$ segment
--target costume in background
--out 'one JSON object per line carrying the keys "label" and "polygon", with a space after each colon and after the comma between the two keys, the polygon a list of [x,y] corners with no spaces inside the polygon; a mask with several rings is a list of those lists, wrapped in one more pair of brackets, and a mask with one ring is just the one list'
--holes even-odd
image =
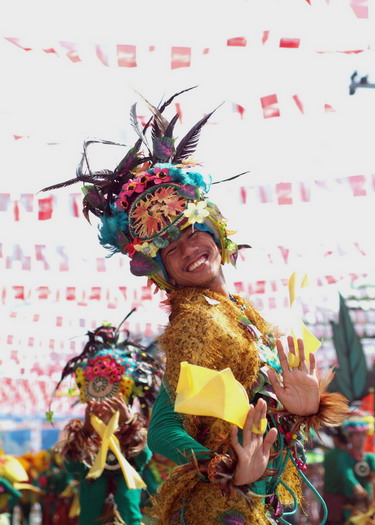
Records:
{"label": "costume in background", "polygon": [[47,468],[40,473],[37,480],[38,486],[43,492],[39,500],[41,507],[42,520],[41,525],[77,525],[77,515],[71,512],[75,494],[73,488],[76,484],[74,476],[64,468],[63,461],[60,455],[52,449],[47,451],[49,459]]}
{"label": "costume in background", "polygon": [[14,456],[0,453],[0,525],[7,525],[11,523],[14,508],[20,500],[24,491],[28,491],[32,488],[28,482],[29,478],[27,473],[21,462]]}
{"label": "costume in background", "polygon": [[[153,116],[142,130],[138,126],[135,103],[131,109],[131,122],[139,138],[114,170],[91,171],[86,150],[92,141],[85,143],[83,157],[77,171],[77,178],[44,189],[51,190],[80,181],[85,183],[84,212],[87,218],[90,212],[101,219],[99,241],[113,253],[120,252],[129,256],[131,273],[138,276],[147,276],[158,287],[168,292],[171,311],[170,322],[159,342],[166,357],[166,371],[161,389],[153,410],[149,431],[149,444],[151,449],[179,465],[163,484],[155,499],[154,513],[160,525],[210,523],[267,523],[271,520],[281,520],[287,505],[291,513],[295,512],[300,496],[300,478],[305,467],[303,435],[311,427],[317,429],[322,424],[339,424],[346,413],[346,403],[342,395],[325,393],[323,384],[319,414],[305,418],[291,415],[282,410],[270,386],[264,367],[270,367],[281,372],[274,341],[275,333],[248,302],[238,297],[227,298],[209,290],[189,288],[178,289],[170,282],[159,251],[179,239],[183,230],[188,227],[211,233],[220,251],[222,262],[235,265],[239,249],[249,245],[238,245],[231,241],[227,222],[216,205],[207,196],[211,183],[211,177],[195,170],[197,163],[192,160],[201,129],[213,112],[206,115],[176,144],[173,134],[178,114],[169,121],[162,114],[176,97],[188,89],[174,95],[157,108],[145,101]],[[267,470],[259,481],[248,486],[234,487],[232,480],[237,460],[236,455],[227,444],[230,425],[221,419],[198,416],[182,416],[174,411],[176,389],[182,361],[219,371],[229,366],[238,381],[244,386],[252,403],[261,395],[268,403],[268,428],[277,427],[279,434]],[[151,128],[151,141],[145,134]]]}
{"label": "costume in background", "polygon": [[91,416],[91,423],[96,431],[91,435],[85,435],[82,421],[74,419],[65,427],[66,439],[59,443],[57,447],[64,459],[65,468],[79,478],[79,525],[122,523],[129,525],[140,525],[142,518],[140,507],[141,492],[145,485],[141,478],[142,471],[152,455],[146,444],[149,411],[154,401],[159,385],[161,372],[155,359],[147,353],[145,348],[137,343],[126,340],[119,342],[119,331],[111,326],[102,326],[88,333],[89,339],[82,353],[68,362],[63,371],[61,381],[69,374],[74,374],[80,393],[80,399],[84,404],[91,400],[102,401],[121,395],[131,409],[136,399],[141,412],[132,412],[129,421],[119,423],[119,411],[115,412],[110,421],[106,424],[95,416]]}
{"label": "costume in background", "polygon": [[[347,444],[344,448],[331,450],[326,453],[324,464],[325,470],[325,498],[327,502],[329,523],[344,523],[349,525],[357,523],[368,525],[375,523],[375,506],[373,485],[375,474],[375,454],[364,450],[360,457],[356,457],[355,451]],[[350,415],[344,422],[340,429],[343,435],[347,436],[352,433],[374,433],[373,418],[366,415],[360,410],[353,408]],[[367,498],[357,498],[354,488],[357,484],[363,487],[367,493]]]}

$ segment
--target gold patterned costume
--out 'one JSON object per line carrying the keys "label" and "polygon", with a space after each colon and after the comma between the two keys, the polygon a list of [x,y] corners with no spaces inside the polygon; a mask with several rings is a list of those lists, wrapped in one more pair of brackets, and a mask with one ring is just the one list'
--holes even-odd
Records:
{"label": "gold patterned costume", "polygon": [[[174,461],[181,463],[185,462],[184,455],[189,453],[189,448],[180,447],[179,459],[170,449],[180,445],[172,439],[171,427],[165,425],[163,413],[167,401],[172,407],[182,361],[216,370],[230,367],[235,377],[246,389],[251,401],[253,397],[252,391],[257,382],[259,370],[263,364],[260,357],[259,346],[270,345],[273,329],[247,301],[241,309],[230,299],[209,290],[190,288],[183,288],[170,293],[170,303],[171,309],[170,322],[159,341],[166,358],[166,372],[164,378],[164,390],[155,406],[148,437],[150,448],[168,457],[172,454]],[[237,519],[236,523],[269,523],[266,513],[267,507],[262,498],[254,498],[250,505],[240,494],[233,494],[234,498],[229,500],[212,484],[203,479],[192,470],[176,469],[162,487],[155,501],[155,513],[159,518],[158,524],[185,523],[191,525],[198,523],[230,523],[230,519]],[[184,431],[200,444],[195,450],[197,455],[207,449],[217,452],[224,438],[228,437],[231,425],[223,420],[207,417],[175,414],[181,423],[180,432]],[[282,477],[300,500],[300,480],[295,467],[290,462]],[[264,494],[275,482],[271,477],[251,485],[254,492]],[[244,313],[261,335],[260,340],[254,339],[254,333],[238,320]],[[281,501],[287,505],[293,502],[292,496],[278,482],[277,487]],[[280,453],[276,461],[278,468],[285,458],[285,451]]]}

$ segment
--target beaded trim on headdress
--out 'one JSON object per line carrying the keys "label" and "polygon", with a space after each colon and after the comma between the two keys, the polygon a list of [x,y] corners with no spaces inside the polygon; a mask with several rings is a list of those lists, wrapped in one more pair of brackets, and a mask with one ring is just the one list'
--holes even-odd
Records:
{"label": "beaded trim on headdress", "polygon": [[[157,109],[143,99],[153,115],[143,129],[139,128],[135,104],[130,108],[131,123],[138,136],[138,140],[113,171],[105,170],[97,172],[91,172],[87,155],[87,147],[95,143],[121,145],[109,141],[95,140],[85,142],[82,159],[77,169],[76,178],[42,189],[46,191],[66,186],[79,181],[84,183],[83,212],[88,221],[90,212],[101,219],[99,242],[113,253],[122,252],[131,258],[130,269],[135,276],[148,276],[160,288],[169,290],[174,288],[169,282],[158,252],[180,237],[182,230],[191,225],[212,233],[221,250],[222,262],[235,264],[239,247],[228,238],[227,223],[216,205],[206,198],[212,179],[194,170],[197,163],[190,159],[196,148],[201,130],[215,110],[206,115],[175,145],[176,140],[173,136],[174,127],[178,119],[176,114],[169,122],[162,114],[175,98],[190,88],[173,95]],[[146,136],[147,130],[151,130],[152,147]],[[146,155],[141,150],[142,146],[146,148]]]}

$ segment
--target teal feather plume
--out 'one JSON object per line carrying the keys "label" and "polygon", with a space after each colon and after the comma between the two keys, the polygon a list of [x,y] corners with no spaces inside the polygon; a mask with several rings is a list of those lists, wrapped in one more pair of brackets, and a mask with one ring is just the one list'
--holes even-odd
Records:
{"label": "teal feather plume", "polygon": [[119,232],[125,232],[129,223],[127,214],[123,211],[112,208],[113,215],[108,216],[104,215],[101,216],[101,224],[99,227],[99,232],[100,232],[98,236],[100,244],[106,248],[111,250],[111,255],[120,251],[121,249],[118,243],[119,238],[118,236]]}

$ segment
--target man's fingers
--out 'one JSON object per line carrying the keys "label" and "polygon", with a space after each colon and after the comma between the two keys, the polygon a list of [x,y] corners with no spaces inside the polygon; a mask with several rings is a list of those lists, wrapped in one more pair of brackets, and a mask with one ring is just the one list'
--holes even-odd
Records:
{"label": "man's fingers", "polygon": [[310,374],[313,375],[315,374],[316,368],[316,359],[314,354],[312,353],[310,353],[309,356]]}
{"label": "man's fingers", "polygon": [[299,338],[297,341],[299,356],[299,367],[298,367],[300,370],[307,371],[306,357],[305,353],[304,344],[303,340]]}
{"label": "man's fingers", "polygon": [[242,448],[238,440],[238,427],[235,425],[233,425],[231,431],[231,443],[234,449],[238,456],[241,449]]}
{"label": "man's fingers", "polygon": [[255,407],[254,412],[254,416],[253,420],[252,431],[254,431],[253,428],[258,429],[260,429],[261,425],[261,421],[266,418],[267,405],[265,401],[263,399],[259,399]]}
{"label": "man's fingers", "polygon": [[[289,366],[287,356],[284,350],[283,345],[280,339],[276,339],[276,345],[280,362],[281,367],[284,375],[288,373],[289,371]],[[290,350],[289,341],[289,337],[288,339],[288,343],[289,351],[292,351]],[[293,346],[293,352],[290,353],[294,353],[294,344]]]}
{"label": "man's fingers", "polygon": [[263,442],[263,452],[265,455],[269,455],[271,449],[274,442],[275,442],[278,433],[276,428],[273,428],[269,430],[269,431],[265,436]]}
{"label": "man's fingers", "polygon": [[277,373],[273,370],[269,369],[268,372],[268,376],[271,383],[273,389],[278,399],[281,394],[282,396],[283,390],[283,386],[281,383]]}
{"label": "man's fingers", "polygon": [[252,426],[254,422],[254,410],[255,412],[254,406],[250,404],[249,409],[245,423],[243,430],[243,445],[246,446],[251,438],[252,432]]}
{"label": "man's fingers", "polygon": [[296,354],[294,338],[292,336],[288,336],[287,339],[288,346],[289,352],[295,355]]}

